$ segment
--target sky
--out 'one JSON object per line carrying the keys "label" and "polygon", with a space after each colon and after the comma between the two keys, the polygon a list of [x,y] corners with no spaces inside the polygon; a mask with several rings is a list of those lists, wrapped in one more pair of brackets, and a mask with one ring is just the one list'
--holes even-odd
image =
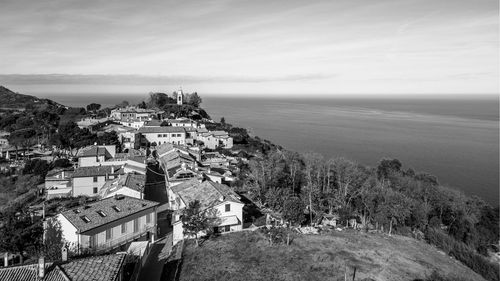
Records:
{"label": "sky", "polygon": [[314,0],[200,0],[196,1],[150,0],[43,0],[0,0],[0,84],[24,93],[50,92],[65,93],[137,93],[155,91],[170,92],[180,87],[188,91],[211,94],[292,95],[427,95],[439,94],[452,95],[499,94],[499,4],[497,0]]}

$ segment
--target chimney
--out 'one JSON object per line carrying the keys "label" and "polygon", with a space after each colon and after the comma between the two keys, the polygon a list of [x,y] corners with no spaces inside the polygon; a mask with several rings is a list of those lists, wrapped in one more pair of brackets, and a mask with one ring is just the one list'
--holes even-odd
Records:
{"label": "chimney", "polygon": [[64,179],[65,177],[65,170],[62,170],[61,177],[61,179]]}
{"label": "chimney", "polygon": [[39,258],[38,263],[38,277],[41,279],[43,279],[45,275],[45,260],[43,256]]}
{"label": "chimney", "polygon": [[111,173],[114,174],[115,172],[114,166],[111,166]]}
{"label": "chimney", "polygon": [[61,250],[61,255],[63,263],[64,262],[66,262],[68,258],[68,248],[67,250],[66,246],[63,246]]}

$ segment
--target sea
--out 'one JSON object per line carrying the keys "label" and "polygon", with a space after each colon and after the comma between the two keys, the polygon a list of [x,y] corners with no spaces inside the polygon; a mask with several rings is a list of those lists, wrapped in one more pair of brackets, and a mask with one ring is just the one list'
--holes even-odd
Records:
{"label": "sea", "polygon": [[[202,95],[203,101],[202,106],[217,122],[223,116],[227,122],[239,127],[247,128],[252,134],[271,141],[293,151],[321,153],[325,158],[342,157],[375,167],[382,158],[398,158],[403,164],[404,168],[412,168],[417,171],[429,173],[438,177],[440,184],[461,190],[467,194],[478,196],[495,207],[499,204],[499,97],[477,98],[446,97],[412,98],[316,98],[312,97],[293,98],[229,97]],[[106,94],[50,95],[36,94],[37,96],[50,98],[65,105],[82,107],[91,102],[101,103],[105,106],[116,104],[123,100],[137,102],[145,99],[147,95],[116,95]]]}

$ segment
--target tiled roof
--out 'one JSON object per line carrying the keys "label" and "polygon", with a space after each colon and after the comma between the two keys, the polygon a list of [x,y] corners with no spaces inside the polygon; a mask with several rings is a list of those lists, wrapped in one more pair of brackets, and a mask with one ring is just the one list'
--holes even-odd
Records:
{"label": "tiled roof", "polygon": [[117,166],[112,165],[108,166],[96,166],[84,167],[80,167],[75,170],[73,174],[73,178],[78,177],[85,177],[100,176],[104,176],[107,174],[119,174],[123,173],[121,166]]}
{"label": "tiled roof", "polygon": [[175,149],[174,145],[170,143],[165,143],[156,147],[156,151],[158,155],[161,155],[166,153]]}
{"label": "tiled roof", "polygon": [[177,127],[165,126],[163,127],[143,127],[139,128],[138,132],[141,133],[185,133],[185,129],[182,127]]}
{"label": "tiled roof", "polygon": [[115,192],[123,187],[127,187],[133,190],[137,191],[141,191],[145,185],[145,175],[128,173],[128,174],[121,175],[117,178],[106,182],[99,192],[99,197],[104,198],[111,193]]}
{"label": "tiled roof", "polygon": [[[12,267],[0,268],[0,280],[11,281],[9,280],[24,281],[30,281],[37,280],[38,274],[38,264],[32,264],[28,265],[16,266]],[[50,264],[46,264],[46,270],[48,269]]]}
{"label": "tiled roof", "polygon": [[118,276],[125,260],[126,254],[115,254],[109,255],[97,256],[73,260],[69,261],[69,262],[58,265],[70,280],[75,281],[84,281],[88,280],[103,281],[113,281],[118,280]]}
{"label": "tiled roof", "polygon": [[215,136],[226,136],[229,134],[225,131],[211,131],[209,132]]}
{"label": "tiled roof", "polygon": [[107,149],[105,147],[93,146],[83,148],[78,154],[78,157],[90,157],[101,156],[103,155],[107,158],[111,158],[111,156]]}
{"label": "tiled roof", "polygon": [[167,119],[168,122],[173,123],[188,123],[193,122],[192,120],[188,119]]}
{"label": "tiled roof", "polygon": [[163,123],[161,122],[163,121],[154,119],[152,120],[151,120],[145,123],[144,126],[156,126],[156,127],[161,125]]}
{"label": "tiled roof", "polygon": [[196,167],[197,163],[192,155],[182,152],[178,150],[173,150],[161,156],[159,160],[161,163],[163,168],[167,173],[168,177],[172,177],[182,166],[183,162],[184,163],[189,166],[195,165]]}
{"label": "tiled roof", "polygon": [[197,179],[192,179],[171,187],[172,192],[176,193],[183,201],[187,207],[192,201],[198,200],[203,208],[207,208],[212,207],[225,201],[230,201],[238,203],[241,203],[240,198],[236,193],[227,186],[209,180],[205,180],[201,181]]}
{"label": "tiled roof", "polygon": [[[71,177],[73,174],[73,168],[57,168],[48,172],[45,178],[46,181],[53,180],[62,180],[71,178]],[[62,177],[62,173],[64,170],[64,177]]]}
{"label": "tiled roof", "polygon": [[[138,199],[131,197],[121,195],[123,196],[116,196],[108,198],[62,212],[61,214],[67,219],[82,233],[89,230],[106,224],[121,218],[123,218],[141,211],[157,206],[159,203],[151,201]],[[105,217],[96,212],[101,210],[105,215]],[[88,220],[87,222],[83,219],[85,216]]]}

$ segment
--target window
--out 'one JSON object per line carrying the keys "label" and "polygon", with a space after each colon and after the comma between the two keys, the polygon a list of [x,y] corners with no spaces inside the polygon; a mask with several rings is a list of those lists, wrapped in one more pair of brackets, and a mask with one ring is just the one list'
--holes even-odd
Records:
{"label": "window", "polygon": [[106,232],[106,241],[110,240],[112,237],[112,229],[107,229]]}
{"label": "window", "polygon": [[91,221],[88,217],[84,215],[84,216],[79,217],[86,223],[89,223]]}
{"label": "window", "polygon": [[166,137],[168,137],[168,134],[164,134],[163,136]]}
{"label": "window", "polygon": [[150,223],[151,221],[151,213],[148,213],[146,216],[146,223]]}
{"label": "window", "polygon": [[117,212],[120,212],[122,210],[117,206],[115,205],[111,207]]}
{"label": "window", "polygon": [[127,224],[125,223],[124,222],[121,226],[121,233],[123,234],[127,232]]}
{"label": "window", "polygon": [[225,204],[225,212],[230,212],[231,211],[230,207],[232,206],[229,204]]}
{"label": "window", "polygon": [[162,137],[162,134],[158,134],[157,136],[160,137]]}
{"label": "window", "polygon": [[97,210],[99,211],[95,211],[102,217],[106,217],[107,215],[101,210]]}
{"label": "window", "polygon": [[134,233],[138,232],[139,230],[139,223],[138,219],[134,219]]}
{"label": "window", "polygon": [[96,194],[98,193],[98,188],[96,187],[93,188],[93,193]]}
{"label": "window", "polygon": [[225,232],[229,232],[230,231],[230,227],[231,226],[228,225],[224,226],[224,230]]}
{"label": "window", "polygon": [[98,176],[94,176],[93,178],[93,182],[98,182]]}

